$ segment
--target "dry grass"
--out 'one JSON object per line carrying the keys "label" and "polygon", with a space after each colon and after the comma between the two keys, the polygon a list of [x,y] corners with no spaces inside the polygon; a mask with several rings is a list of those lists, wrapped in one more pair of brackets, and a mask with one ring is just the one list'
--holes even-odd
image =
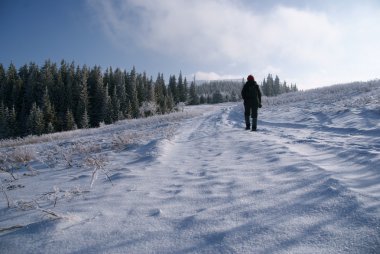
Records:
{"label": "dry grass", "polygon": [[10,152],[9,157],[10,157],[12,161],[20,163],[26,163],[35,159],[36,157],[35,151],[28,147],[17,147],[14,151]]}

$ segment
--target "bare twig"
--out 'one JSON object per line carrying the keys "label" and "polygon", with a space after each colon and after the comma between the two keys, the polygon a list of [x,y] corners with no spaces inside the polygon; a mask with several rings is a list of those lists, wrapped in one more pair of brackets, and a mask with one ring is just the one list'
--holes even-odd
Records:
{"label": "bare twig", "polygon": [[7,203],[7,207],[10,208],[10,201],[8,196],[6,192],[7,191],[5,191],[3,186],[1,186],[1,190],[3,193],[6,199]]}
{"label": "bare twig", "polygon": [[69,152],[62,151],[62,155],[67,164],[71,169],[72,166],[73,168],[72,153],[71,151],[67,151]]}
{"label": "bare twig", "polygon": [[92,187],[94,182],[95,182],[98,171],[100,170],[105,174],[107,178],[110,182],[113,185],[112,181],[108,173],[105,169],[104,167],[105,165],[105,158],[103,157],[94,157],[90,155],[88,155],[88,157],[86,160],[87,164],[94,167],[92,174],[90,186]]}
{"label": "bare twig", "polygon": [[98,168],[95,167],[92,173],[92,174],[90,185],[91,189],[94,183],[96,178],[97,178],[97,174]]}
{"label": "bare twig", "polygon": [[54,207],[53,205],[54,209],[57,203],[58,197],[56,195],[54,202]]}
{"label": "bare twig", "polygon": [[13,173],[13,166],[11,162],[10,162],[8,158],[8,154],[3,154],[4,157],[0,158],[0,163],[1,163],[0,167],[0,171],[6,172],[6,173],[10,174],[13,179],[13,180],[17,180]]}
{"label": "bare twig", "polygon": [[56,218],[60,218],[60,219],[63,217],[57,214],[57,213],[53,211],[40,208],[37,209],[43,212]]}
{"label": "bare twig", "polygon": [[13,179],[13,180],[17,180],[18,179],[14,176],[13,171],[14,170],[10,171],[0,166],[0,171],[10,174]]}

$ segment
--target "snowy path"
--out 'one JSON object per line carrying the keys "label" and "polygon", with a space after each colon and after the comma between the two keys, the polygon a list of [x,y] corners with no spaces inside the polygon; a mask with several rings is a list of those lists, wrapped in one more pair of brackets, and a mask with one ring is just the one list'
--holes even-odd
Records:
{"label": "snowy path", "polygon": [[[368,173],[371,169],[363,169],[367,164],[361,159],[374,159],[368,165],[377,168],[379,164],[376,143],[366,144],[372,148],[364,151],[363,158],[355,154],[360,148],[338,155],[340,142],[359,141],[361,137],[353,137],[347,141],[336,132],[317,133],[312,126],[285,125],[274,121],[263,112],[263,117],[259,124],[260,131],[256,133],[248,132],[243,130],[241,105],[223,105],[210,107],[209,113],[184,121],[180,126],[176,136],[169,140],[155,141],[137,149],[118,152],[108,151],[113,171],[113,186],[105,182],[96,184],[96,188],[82,198],[66,203],[67,207],[60,208],[68,215],[68,219],[53,221],[42,221],[0,237],[0,248],[2,253],[218,253],[380,253],[379,176],[370,183],[364,184],[365,180],[360,178],[360,169]],[[341,170],[350,163],[348,171]]]}
{"label": "snowy path", "polygon": [[309,150],[295,151],[296,147],[275,136],[269,137],[274,129],[267,129],[263,132],[253,133],[242,131],[240,107],[224,108],[219,112],[197,120],[189,121],[182,129],[183,133],[170,143],[165,146],[155,170],[163,173],[158,178],[161,183],[166,183],[153,195],[160,200],[166,200],[160,206],[160,218],[174,227],[168,231],[177,232],[176,228],[180,225],[181,231],[178,242],[179,252],[195,251],[206,252],[262,252],[266,253],[279,252],[319,253],[323,252],[330,253],[348,252],[375,253],[379,246],[379,220],[366,215],[355,195],[342,185],[315,162],[326,159],[326,152],[319,158]]}

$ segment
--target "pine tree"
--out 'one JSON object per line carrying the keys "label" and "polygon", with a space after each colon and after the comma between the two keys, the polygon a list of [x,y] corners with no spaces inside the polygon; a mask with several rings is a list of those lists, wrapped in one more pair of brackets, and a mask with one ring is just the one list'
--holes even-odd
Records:
{"label": "pine tree", "polygon": [[238,97],[235,91],[232,91],[230,99],[230,101],[235,102],[239,101],[238,100]]}
{"label": "pine tree", "polygon": [[9,137],[16,137],[18,134],[17,114],[14,105],[10,111],[9,109],[8,120],[7,118],[8,128],[8,133]]}
{"label": "pine tree", "polygon": [[6,74],[6,79],[2,89],[3,89],[3,101],[5,106],[9,108],[13,105],[16,105],[17,100],[16,95],[17,97],[17,92],[20,88],[20,81],[17,72],[16,67],[11,63]]}
{"label": "pine tree", "polygon": [[130,81],[129,79],[131,90],[130,89],[131,94],[130,101],[131,101],[132,113],[132,117],[134,118],[138,118],[139,116],[139,102],[137,94],[137,79],[135,67],[133,67],[133,69],[131,72]]}
{"label": "pine tree", "polygon": [[[25,123],[22,123],[22,129],[26,130],[30,129],[28,125],[31,110],[35,103],[38,108],[38,113],[42,113],[41,108],[43,99],[44,89],[41,80],[41,75],[39,67],[34,63],[30,63],[26,73],[22,73],[26,76],[25,77],[23,93],[23,114],[26,114],[25,117],[29,114],[28,118],[25,119]],[[33,132],[28,134],[35,134],[40,135],[44,132],[40,130],[40,126],[36,126],[38,127],[33,128]]]}
{"label": "pine tree", "polygon": [[67,109],[65,117],[65,129],[66,131],[73,130],[77,129],[77,128],[74,117],[70,109]]}
{"label": "pine tree", "polygon": [[[186,102],[187,100],[187,87],[186,89],[187,84],[186,77],[184,82],[183,80],[182,73],[183,72],[180,72],[178,80],[178,90],[179,102]],[[177,101],[176,103],[178,103]]]}
{"label": "pine tree", "polygon": [[[89,126],[89,118],[88,113],[89,103],[88,88],[87,84],[88,76],[88,71],[86,67],[85,67],[81,70],[79,82],[79,87],[80,91],[79,98],[77,106],[77,118],[79,119],[78,124],[79,128],[88,128]],[[83,121],[84,115],[86,115],[86,121]],[[86,124],[85,126],[82,124]]]}
{"label": "pine tree", "polygon": [[148,102],[154,102],[156,104],[155,98],[155,94],[154,90],[153,81],[151,77],[150,79],[147,83],[146,94],[147,92],[147,98],[146,98]]}
{"label": "pine tree", "polygon": [[[61,74],[58,74],[58,69],[56,64],[47,60],[42,68],[41,74],[42,78],[42,82],[45,86],[45,89],[43,97],[43,102],[42,109],[44,112],[44,117],[48,119],[45,122],[46,132],[51,133],[57,130],[57,131],[62,130],[62,125],[58,121],[59,110],[63,110],[61,106],[63,102],[62,93],[63,91],[59,88],[63,88],[63,83],[61,78]],[[49,121],[51,121],[51,125],[49,128]]]}
{"label": "pine tree", "polygon": [[116,69],[115,73],[114,74],[114,80],[116,88],[117,99],[118,99],[120,105],[119,108],[118,119],[120,120],[125,118],[126,117],[128,108],[127,105],[126,85],[125,80],[125,74],[120,69]]}
{"label": "pine tree", "polygon": [[89,122],[88,112],[87,114],[87,110],[86,107],[83,113],[82,120],[81,118],[80,124],[81,128],[82,128],[86,129],[90,127],[89,124],[90,120]]}
{"label": "pine tree", "polygon": [[265,78],[264,79],[262,85],[262,89],[263,95],[268,96],[269,96],[269,90],[267,82]]}
{"label": "pine tree", "polygon": [[41,135],[44,131],[44,123],[43,114],[41,110],[37,105],[35,102],[34,102],[31,109],[28,120],[28,134],[30,134]]}
{"label": "pine tree", "polygon": [[127,97],[129,101],[130,105],[129,104],[130,108],[131,111],[128,112],[131,117],[133,118],[137,118],[139,115],[139,105],[136,87],[136,73],[135,68],[134,66],[130,74],[128,75],[127,76],[126,87],[126,91]]}
{"label": "pine tree", "polygon": [[5,71],[3,66],[0,62],[0,103],[3,102],[4,104],[5,96],[5,92],[6,80]]}
{"label": "pine tree", "polygon": [[[49,61],[45,61],[45,63],[41,69],[41,81],[44,86],[45,90],[48,89],[49,91],[55,86],[54,75],[54,65],[48,60]],[[44,95],[45,97],[45,94]]]}
{"label": "pine tree", "polygon": [[88,81],[89,91],[89,107],[90,125],[94,127],[98,127],[101,122],[104,122],[106,110],[106,99],[103,84],[103,79],[100,67],[96,66],[91,70]]}
{"label": "pine tree", "polygon": [[52,95],[53,95],[52,101],[54,106],[56,110],[57,124],[57,130],[60,131],[64,130],[64,119],[66,111],[65,106],[65,100],[62,95],[64,94],[65,87],[62,75],[62,71],[58,71],[56,79],[56,84],[53,89]]}
{"label": "pine tree", "polygon": [[208,104],[209,104],[213,103],[212,99],[210,95],[207,95],[206,102]]}
{"label": "pine tree", "polygon": [[115,85],[114,83],[113,72],[112,67],[110,67],[106,69],[106,71],[103,76],[103,84],[108,85],[109,89],[108,93],[110,94],[113,89],[114,85]]}
{"label": "pine tree", "polygon": [[219,90],[218,90],[214,93],[213,94],[212,98],[212,102],[213,104],[222,103],[224,101],[223,98],[223,96]]}
{"label": "pine tree", "polygon": [[[23,134],[19,132],[26,129],[27,116],[29,112],[29,109],[24,108],[24,101],[23,92],[24,94],[25,84],[20,77],[20,74],[15,72],[16,70],[12,68],[12,74],[7,76],[5,82],[5,86],[8,80],[12,85],[12,89],[11,96],[12,105],[7,105],[8,108],[15,108],[16,116],[17,117],[16,122],[16,128],[11,132],[15,132],[14,136],[17,136],[21,134]],[[23,107],[26,111],[22,111]]]}
{"label": "pine tree", "polygon": [[108,84],[107,84],[104,90],[105,94],[104,95],[106,108],[105,110],[106,114],[105,115],[104,122],[105,124],[109,124],[113,123],[113,116],[111,98],[109,95],[108,90]]}
{"label": "pine tree", "polygon": [[178,101],[175,103],[178,104],[180,102],[185,102],[185,92],[183,80],[182,74],[181,70],[178,77],[177,87],[178,97]]}
{"label": "pine tree", "polygon": [[268,88],[267,89],[268,92],[267,96],[274,96],[274,92],[273,85],[274,81],[272,75],[270,74],[268,74],[267,80],[267,84]]}
{"label": "pine tree", "polygon": [[53,124],[49,122],[47,126],[46,133],[54,133],[55,131]]}
{"label": "pine tree", "polygon": [[278,76],[276,75],[273,85],[273,95],[276,96],[280,94],[281,93],[280,90],[280,80]]}
{"label": "pine tree", "polygon": [[295,85],[297,84],[291,84],[291,86],[290,91],[293,92],[297,92],[298,90],[297,86]]}
{"label": "pine tree", "polygon": [[7,117],[6,108],[3,102],[1,102],[0,107],[0,139],[7,138],[8,136],[8,126]]}
{"label": "pine tree", "polygon": [[155,96],[157,104],[159,108],[159,113],[164,114],[167,112],[167,100],[166,102],[167,91],[163,75],[159,73],[155,84]]}
{"label": "pine tree", "polygon": [[[44,118],[45,128],[45,132],[48,133],[52,132],[51,131],[51,127],[53,127],[54,130],[54,126],[56,122],[54,109],[50,101],[49,92],[48,93],[48,88],[46,87],[43,98],[43,109],[42,107]],[[51,124],[51,126],[48,125]]]}
{"label": "pine tree", "polygon": [[73,86],[75,75],[75,66],[73,62],[72,62],[66,71],[67,71],[66,76],[64,81],[65,87],[65,92],[64,97],[65,95],[65,100],[66,108],[70,110],[72,112],[74,108],[73,93]]}
{"label": "pine tree", "polygon": [[29,83],[32,93],[32,97],[34,97],[30,100],[37,103],[37,106],[41,108],[43,103],[43,98],[45,87],[45,86],[42,81],[41,75],[41,71],[37,64],[33,63],[31,63],[29,67]]}
{"label": "pine tree", "polygon": [[201,95],[199,101],[200,104],[206,104],[207,102],[207,100],[205,96],[203,95]]}
{"label": "pine tree", "polygon": [[179,101],[179,91],[177,85],[176,78],[173,74],[173,76],[170,76],[169,81],[168,93],[169,92],[170,92],[173,99],[175,103],[178,103]]}
{"label": "pine tree", "polygon": [[195,81],[193,81],[190,86],[189,97],[189,104],[192,105],[198,105],[199,103],[199,98],[197,94],[196,89]]}
{"label": "pine tree", "polygon": [[127,103],[127,112],[126,117],[127,119],[131,119],[132,117],[132,110],[133,112],[131,104],[128,98]]}
{"label": "pine tree", "polygon": [[19,97],[15,106],[17,114],[18,123],[19,131],[19,135],[22,136],[27,135],[28,129],[28,119],[30,111],[30,105],[26,105],[26,100],[24,95],[25,95],[27,81],[29,73],[28,72],[28,67],[25,63],[19,70],[18,75],[19,81],[20,79],[21,87]]}
{"label": "pine tree", "polygon": [[165,98],[166,105],[166,109],[165,113],[169,113],[173,111],[175,103],[172,95],[170,90],[167,91],[167,96]]}
{"label": "pine tree", "polygon": [[111,96],[111,116],[112,122],[115,122],[119,120],[120,104],[117,94],[116,89],[117,91],[116,85],[113,89]]}
{"label": "pine tree", "polygon": [[136,85],[136,89],[138,105],[140,107],[145,100],[146,102],[146,94],[144,86],[144,82],[146,82],[146,80],[140,73],[138,76],[137,74]]}
{"label": "pine tree", "polygon": [[82,89],[82,82],[81,84],[82,78],[82,72],[79,66],[77,66],[76,69],[73,81],[72,87],[73,105],[72,112],[74,116],[75,121],[78,127],[80,128],[81,114],[81,112],[79,112],[80,97]]}
{"label": "pine tree", "polygon": [[282,86],[282,90],[281,88],[282,92],[283,93],[288,93],[289,91],[289,86],[288,88],[287,84],[285,80]]}

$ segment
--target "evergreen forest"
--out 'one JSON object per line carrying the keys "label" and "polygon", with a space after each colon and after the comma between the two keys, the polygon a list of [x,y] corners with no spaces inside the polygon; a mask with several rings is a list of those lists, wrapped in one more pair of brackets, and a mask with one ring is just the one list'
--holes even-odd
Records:
{"label": "evergreen forest", "polygon": [[[167,84],[163,74],[159,72],[155,79],[145,73],[137,73],[134,67],[130,71],[108,68],[103,72],[100,66],[89,67],[77,65],[73,62],[69,63],[63,60],[59,65],[48,60],[40,67],[34,63],[26,64],[18,69],[11,63],[7,69],[0,63],[0,139],[19,137],[79,129],[97,127],[103,124],[111,124],[117,121],[125,119],[145,117],[157,114],[165,114],[182,109],[184,105],[191,105],[237,101],[241,99],[240,92],[245,80],[238,81],[234,80],[204,82],[198,85],[193,80],[189,86],[187,79],[180,73],[178,77],[171,75]],[[274,79],[269,75],[263,82],[261,88],[265,96],[272,96],[298,90],[295,85],[287,86],[285,82],[281,85],[278,76]]]}

